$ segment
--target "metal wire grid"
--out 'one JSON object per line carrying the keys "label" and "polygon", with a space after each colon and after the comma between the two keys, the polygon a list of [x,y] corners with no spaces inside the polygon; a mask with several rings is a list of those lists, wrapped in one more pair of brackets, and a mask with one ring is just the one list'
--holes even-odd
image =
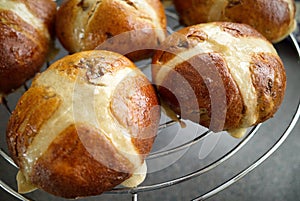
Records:
{"label": "metal wire grid", "polygon": [[[150,185],[146,186],[141,186],[134,188],[116,188],[106,193],[123,194],[132,194],[132,201],[138,201],[138,193],[148,191],[152,191],[157,190],[175,185],[181,183],[199,176],[215,168],[220,165],[231,157],[247,144],[251,138],[255,135],[261,125],[261,124],[253,127],[250,131],[239,143],[223,156],[218,159],[210,164],[204,167],[184,176],[180,177],[164,182]],[[276,151],[285,140],[291,132],[295,126],[299,118],[300,114],[300,102],[299,102],[295,112],[291,121],[282,135],[274,145],[258,159],[252,164],[248,167],[237,174],[233,177],[206,193],[192,200],[197,201],[204,200],[212,196],[225,189],[242,178],[258,166],[263,162],[271,155]],[[207,131],[190,141],[165,151],[153,153],[150,154],[148,158],[161,157],[179,151],[196,144],[212,133],[213,132]],[[0,180],[0,187],[9,193],[16,198],[21,200],[28,201],[30,200],[18,193],[13,189]],[[15,168],[18,168],[11,158],[0,148],[0,155]],[[174,125],[174,122],[170,121],[160,126],[163,130],[166,127]]]}
{"label": "metal wire grid", "polygon": [[[202,168],[180,177],[171,179],[167,181],[149,185],[134,187],[136,188],[123,188],[117,187],[110,191],[104,193],[113,194],[132,194],[132,201],[138,201],[138,193],[157,190],[165,188],[179,184],[199,176],[217,167],[229,159],[246,145],[257,132],[262,124],[253,127],[241,141],[229,151],[227,153],[211,163]],[[285,129],[285,130],[273,146],[254,162],[246,168],[235,175],[223,183],[217,186],[204,194],[193,199],[193,201],[199,201],[207,199],[222,191],[242,178],[262,163],[276,151],[287,138],[295,126],[300,116],[300,100],[298,100],[298,104],[291,120]],[[167,150],[151,153],[148,157],[148,159],[163,157],[190,147],[204,140],[208,136],[212,134],[212,132],[208,130],[193,139],[189,141]],[[18,193],[4,182],[0,179],[0,187],[19,200],[28,201],[31,200]],[[13,167],[18,168],[11,158],[0,147],[0,153],[1,157],[13,166]],[[290,38],[294,45],[300,59],[300,49],[298,44],[294,35],[290,34]],[[159,129],[161,130],[174,125],[177,122],[170,121],[160,125]],[[178,20],[177,15],[170,11],[166,10],[168,17]],[[8,104],[5,98],[2,102],[8,112],[11,113],[11,109]],[[168,27],[168,32],[171,33],[180,26],[173,26],[172,28]],[[26,91],[29,88],[25,85],[23,85]]]}

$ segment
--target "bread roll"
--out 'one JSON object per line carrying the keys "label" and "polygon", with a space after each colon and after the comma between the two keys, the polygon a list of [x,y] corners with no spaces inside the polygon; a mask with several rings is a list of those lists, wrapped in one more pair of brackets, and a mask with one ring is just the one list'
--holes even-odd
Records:
{"label": "bread roll", "polygon": [[154,55],[152,68],[153,80],[157,86],[159,94],[166,105],[177,114],[183,118],[199,123],[207,127],[216,132],[223,130],[229,131],[233,136],[240,137],[247,127],[255,125],[268,119],[273,116],[279,107],[283,99],[286,85],[286,79],[285,70],[282,62],[272,44],[268,41],[258,32],[248,25],[228,22],[214,22],[191,26],[183,29],[169,36]]}
{"label": "bread roll", "polygon": [[272,42],[278,42],[284,38],[295,29],[296,25],[295,16],[295,9],[296,9],[294,0],[229,0],[173,0],[173,1],[183,23],[187,25],[191,25],[208,22],[219,21],[228,21],[248,24],[255,28],[269,40]]}
{"label": "bread roll", "polygon": [[[104,0],[100,1],[88,0],[66,0],[61,6],[58,12],[56,23],[56,32],[59,39],[63,46],[71,53],[98,48],[118,52],[133,60],[139,60],[150,56],[151,50],[146,49],[153,49],[161,42],[165,39],[166,19],[162,3],[158,0]],[[105,45],[102,44],[108,40],[110,41]]]}
{"label": "bread roll", "polygon": [[0,97],[11,92],[11,91],[20,87],[27,80],[34,76],[35,73],[38,72],[46,60],[54,34],[54,25],[56,10],[56,4],[51,0],[38,0],[40,1],[32,0],[0,0],[0,79]]}
{"label": "bread roll", "polygon": [[153,87],[146,77],[137,69],[133,63],[124,56],[112,52],[95,50],[73,54],[55,62],[44,72],[36,76],[29,90],[22,96],[10,118],[7,130],[7,143],[13,159],[20,168],[18,176],[19,192],[30,191],[25,187],[37,187],[57,196],[68,198],[73,198],[100,194],[122,183],[135,186],[142,182],[145,177],[146,169],[145,158],[150,151],[156,134],[160,117],[160,110],[157,97]]}

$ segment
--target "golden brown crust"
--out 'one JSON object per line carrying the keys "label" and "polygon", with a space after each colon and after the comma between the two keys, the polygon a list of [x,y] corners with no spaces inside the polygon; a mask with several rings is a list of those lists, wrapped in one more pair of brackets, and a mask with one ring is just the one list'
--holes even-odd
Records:
{"label": "golden brown crust", "polygon": [[[28,6],[28,10],[33,12],[37,11],[37,13],[31,13],[43,22],[47,29],[42,31],[25,21],[18,15],[12,11],[0,8],[0,30],[1,34],[0,39],[0,92],[6,94],[19,87],[27,80],[31,78],[42,66],[45,61],[50,48],[51,39],[48,32],[53,32],[53,28],[54,16],[56,12],[56,5],[51,0],[47,0],[43,1],[35,1],[34,5],[27,1],[15,1],[15,3],[24,3]],[[36,16],[43,12],[40,17]],[[43,10],[47,8],[47,11]]]}
{"label": "golden brown crust", "polygon": [[273,116],[278,109],[283,100],[286,86],[286,79],[284,67],[281,60],[273,55],[261,53],[262,54],[256,54],[252,56],[252,64],[250,67],[252,74],[252,80],[258,94],[258,104],[257,111],[259,115],[257,122],[262,122],[269,118]]}
{"label": "golden brown crust", "polygon": [[[35,77],[30,88],[20,99],[18,104],[9,121],[7,132],[7,140],[10,152],[23,174],[26,181],[55,195],[70,198],[94,195],[99,194],[114,187],[130,177],[143,163],[146,156],[150,151],[157,131],[160,114],[156,94],[151,84],[129,59],[119,54],[113,52],[94,50],[70,55],[52,64],[47,70]],[[118,104],[126,104],[127,110],[123,108]],[[81,94],[87,94],[92,95],[87,97]]]}
{"label": "golden brown crust", "polygon": [[228,21],[249,24],[261,33],[269,40],[273,42],[277,42],[283,38],[295,28],[295,4],[293,0],[278,0],[274,1],[264,0],[255,0],[257,1],[249,0],[232,0],[228,1],[214,0],[188,0],[184,1],[178,0],[174,0],[174,3],[183,23],[187,25],[216,21]]}
{"label": "golden brown crust", "polygon": [[[240,22],[248,24],[252,26],[261,33],[269,40],[275,42],[290,31],[291,25],[293,26],[295,15],[295,5],[293,1],[288,2],[284,0],[270,1],[266,0],[254,1],[249,0],[247,1],[240,1],[240,3],[232,6],[227,6],[225,10],[225,15],[228,20],[235,22]],[[290,5],[288,4],[293,4],[293,10],[290,10]],[[290,16],[292,12],[292,17]]]}
{"label": "golden brown crust", "polygon": [[[9,23],[0,22],[0,29],[1,33],[0,40],[0,67],[1,71],[0,76],[0,88],[1,92],[5,93],[9,93],[13,89],[20,87],[27,79],[31,77],[37,72],[44,62],[46,58],[46,53],[45,44],[47,46],[46,39],[41,36],[33,27],[27,24],[16,16],[10,11],[4,11],[0,13],[0,17],[6,18]],[[13,28],[14,24],[19,24],[20,26],[19,31]],[[32,38],[32,34],[36,36],[36,38]],[[38,43],[34,40],[38,38]]]}
{"label": "golden brown crust", "polygon": [[[140,2],[126,1],[117,0],[109,1],[96,1],[92,3],[85,1],[76,0],[78,1],[66,1],[60,8],[57,15],[56,28],[57,35],[64,47],[71,52],[76,52],[84,50],[91,50],[96,48],[109,50],[118,52],[127,56],[131,59],[136,60],[142,59],[149,55],[152,51],[146,49],[153,49],[160,42],[164,39],[164,31],[166,28],[166,19],[163,7],[160,1],[156,0],[144,0]],[[153,9],[155,16],[151,16],[147,11]],[[143,4],[149,4],[147,8],[140,6]],[[160,34],[163,36],[158,36],[157,29],[160,29]],[[85,24],[81,27],[76,26],[79,24]]]}
{"label": "golden brown crust", "polygon": [[128,160],[118,153],[118,152],[111,142],[102,135],[99,135],[99,131],[91,127],[87,127],[84,125],[71,125],[57,136],[55,140],[51,144],[47,150],[38,160],[34,166],[31,177],[32,183],[52,194],[68,198],[72,198],[95,195],[98,195],[105,191],[109,190],[113,187],[121,183],[130,176],[129,172],[132,172],[133,167]]}

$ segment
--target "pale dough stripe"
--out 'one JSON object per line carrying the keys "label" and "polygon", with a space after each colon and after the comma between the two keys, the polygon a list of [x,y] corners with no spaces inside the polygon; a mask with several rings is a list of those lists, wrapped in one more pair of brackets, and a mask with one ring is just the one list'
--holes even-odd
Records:
{"label": "pale dough stripe", "polygon": [[207,20],[209,21],[207,22],[218,21],[221,19],[222,15],[224,15],[223,11],[227,5],[228,3],[228,1],[226,0],[218,0],[214,2],[210,8]]}
{"label": "pale dough stripe", "polygon": [[[84,44],[84,39],[89,37],[85,31],[87,24],[88,26],[89,16],[92,15],[91,12],[93,10],[95,11],[100,6],[101,2],[97,4],[95,0],[85,0],[84,3],[84,4],[89,6],[87,6],[87,10],[81,12],[78,10],[82,8],[78,7],[75,8],[78,9],[76,17],[74,21],[73,21],[69,23],[74,23],[74,27],[73,25],[74,31],[74,37],[76,40],[72,42],[75,43],[75,48],[77,52],[82,50],[86,49],[85,45]],[[79,2],[75,4],[77,4],[81,1],[79,0],[76,1]]]}
{"label": "pale dough stripe", "polygon": [[10,10],[19,16],[22,20],[31,25],[36,29],[45,34],[45,36],[49,39],[50,39],[50,35],[48,30],[45,26],[42,20],[32,14],[25,4],[13,1],[4,0],[0,0],[0,8],[7,10]]}
{"label": "pale dough stripe", "polygon": [[[207,24],[202,26],[200,25],[209,37],[205,42],[201,43],[195,47],[184,52],[177,54],[177,56],[163,65],[164,67],[159,70],[155,79],[158,85],[162,84],[165,76],[174,68],[180,63],[193,57],[199,54],[214,52],[220,52],[227,63],[227,66],[233,78],[239,87],[242,96],[247,109],[246,113],[242,121],[242,127],[248,127],[257,121],[257,112],[256,114],[257,98],[256,92],[251,79],[251,74],[249,67],[251,60],[251,52],[267,52],[277,54],[276,51],[272,45],[263,40],[258,38],[246,37],[237,38],[228,33],[222,31],[219,27],[212,24]],[[240,68],[236,68],[237,64]]]}

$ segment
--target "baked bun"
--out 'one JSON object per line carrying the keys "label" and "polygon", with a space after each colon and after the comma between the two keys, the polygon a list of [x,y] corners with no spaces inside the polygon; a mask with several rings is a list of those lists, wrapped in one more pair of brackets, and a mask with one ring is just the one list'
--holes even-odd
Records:
{"label": "baked bun", "polygon": [[17,0],[11,1],[0,0],[0,79],[0,97],[11,92],[11,91],[20,87],[27,80],[34,76],[36,72],[38,72],[46,60],[50,47],[54,33],[54,25],[56,10],[56,4],[51,0]]}
{"label": "baked bun", "polygon": [[191,25],[208,22],[219,21],[226,21],[249,24],[257,30],[272,42],[277,42],[281,40],[294,30],[296,26],[295,15],[295,9],[296,9],[294,0],[242,0],[195,0],[173,0],[173,1],[183,23],[187,25]]}
{"label": "baked bun", "polygon": [[258,32],[248,25],[228,22],[213,22],[211,23],[201,24],[187,27],[169,36],[159,49],[154,55],[152,68],[153,80],[164,103],[173,111],[184,119],[188,119],[211,129],[216,132],[223,130],[227,130],[234,136],[238,137],[242,135],[246,128],[264,121],[272,117],[277,110],[283,100],[286,84],[286,79],[285,70],[282,62],[272,44],[268,41]]}
{"label": "baked bun", "polygon": [[157,97],[152,85],[140,70],[127,58],[116,53],[105,51],[94,50],[74,54],[57,61],[50,66],[46,71],[36,76],[29,90],[22,96],[10,118],[7,130],[7,140],[9,149],[13,159],[20,168],[17,178],[18,180],[19,191],[23,193],[29,191],[34,187],[40,188],[54,195],[69,198],[97,195],[112,188],[117,185],[122,183],[129,186],[136,186],[144,180],[146,171],[145,157],[150,152],[157,130],[160,117],[160,110]]}
{"label": "baked bun", "polygon": [[[153,49],[161,42],[165,39],[166,29],[166,18],[162,3],[158,0],[141,0],[137,1],[129,0],[104,0],[100,1],[88,0],[67,0],[59,7],[56,23],[56,32],[59,39],[63,46],[71,53],[87,50],[92,50],[96,48],[114,51],[125,55],[132,60],[139,60],[150,56],[151,50],[148,49]],[[102,44],[108,40],[110,41],[104,45]]]}

